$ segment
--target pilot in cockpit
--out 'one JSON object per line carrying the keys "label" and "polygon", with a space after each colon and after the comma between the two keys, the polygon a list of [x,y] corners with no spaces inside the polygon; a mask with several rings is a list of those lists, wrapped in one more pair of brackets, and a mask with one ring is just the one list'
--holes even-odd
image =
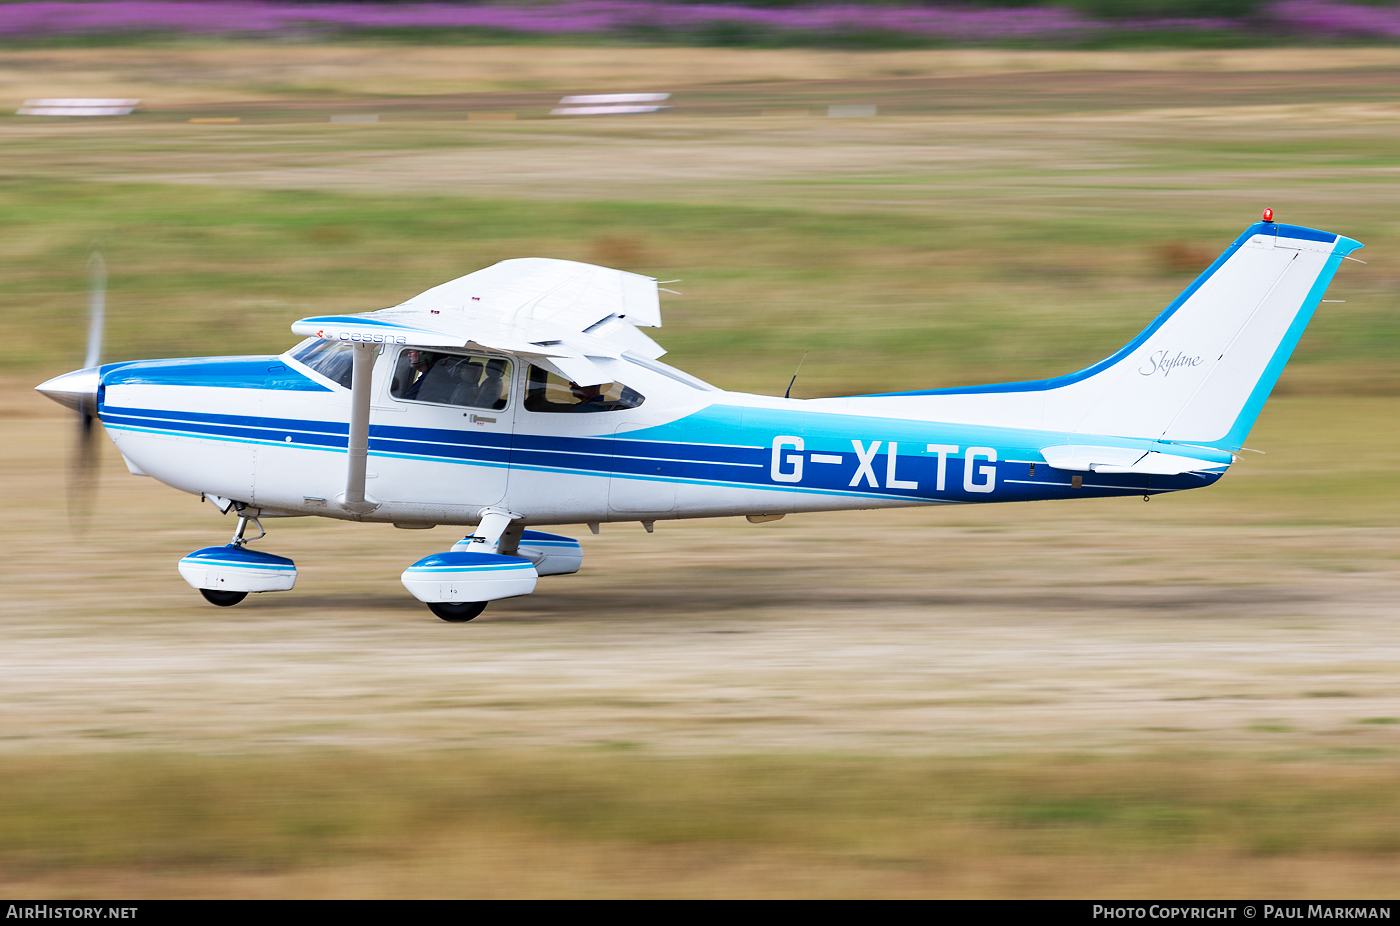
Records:
{"label": "pilot in cockpit", "polygon": [[568,386],[577,403],[568,410],[575,412],[588,412],[605,410],[605,407],[608,403],[600,385],[581,386],[573,382],[569,382]]}
{"label": "pilot in cockpit", "polygon": [[447,362],[449,356],[411,348],[407,353],[415,379],[405,392],[403,398],[436,403],[450,403],[458,385],[455,364]]}
{"label": "pilot in cockpit", "polygon": [[417,399],[427,373],[437,359],[427,352],[410,348],[406,353],[412,381],[401,396],[406,399]]}

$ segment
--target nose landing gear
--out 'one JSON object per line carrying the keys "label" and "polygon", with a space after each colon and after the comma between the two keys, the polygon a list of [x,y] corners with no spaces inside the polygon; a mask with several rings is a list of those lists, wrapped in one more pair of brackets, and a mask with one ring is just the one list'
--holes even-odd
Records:
{"label": "nose landing gear", "polygon": [[200,593],[210,603],[220,607],[232,607],[247,598],[248,592],[238,592],[201,588]]}
{"label": "nose landing gear", "polygon": [[[208,547],[195,551],[181,559],[178,566],[181,576],[209,602],[220,607],[231,607],[241,602],[251,593],[291,590],[297,578],[295,564],[291,559],[246,548],[248,541],[261,539],[267,534],[255,514],[249,515],[247,505],[238,502],[238,523],[231,542],[221,547]],[[250,521],[260,532],[257,538],[245,538],[245,532]]]}

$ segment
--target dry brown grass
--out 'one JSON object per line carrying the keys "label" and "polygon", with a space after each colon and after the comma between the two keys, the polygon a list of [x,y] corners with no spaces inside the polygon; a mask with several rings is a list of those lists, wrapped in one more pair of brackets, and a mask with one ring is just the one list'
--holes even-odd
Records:
{"label": "dry brown grass", "polygon": [[1127,857],[1043,855],[948,858],[911,873],[900,860],[847,865],[801,852],[759,852],[721,847],[638,847],[541,838],[494,832],[421,846],[419,854],[374,862],[326,863],[276,871],[154,871],[119,867],[78,869],[46,875],[0,878],[0,888],[11,898],[195,899],[590,898],[813,898],[1162,899],[1388,899],[1396,892],[1393,857],[1294,854],[1284,858],[1262,858],[1207,852],[1178,857],[1147,854]]}

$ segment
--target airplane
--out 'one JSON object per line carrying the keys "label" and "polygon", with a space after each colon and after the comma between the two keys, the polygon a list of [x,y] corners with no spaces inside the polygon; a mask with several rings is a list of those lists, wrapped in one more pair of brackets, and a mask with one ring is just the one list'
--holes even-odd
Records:
{"label": "airplane", "polygon": [[311,516],[424,529],[447,524],[473,528],[460,542],[408,565],[400,578],[406,589],[445,622],[470,622],[493,600],[531,594],[539,577],[578,572],[583,554],[579,540],[538,529],[555,525],[627,522],[742,516],[758,524],[798,512],[1161,494],[1213,485],[1231,465],[1342,260],[1363,245],[1341,235],[1276,222],[1268,209],[1138,335],[1112,355],[1077,372],[1045,380],[803,400],[725,391],[660,361],[665,351],[640,328],[661,326],[657,279],[568,260],[529,258],[502,261],[375,312],[302,318],[290,327],[304,339],[281,355],[212,357],[99,363],[102,312],[95,296],[86,366],[35,388],[77,412],[87,441],[98,418],[132,472],[195,495],[238,518],[231,542],[194,551],[178,562],[180,576],[214,605],[229,607],[256,593],[291,590],[298,576],[293,560],[249,547],[266,535],[262,519]]}

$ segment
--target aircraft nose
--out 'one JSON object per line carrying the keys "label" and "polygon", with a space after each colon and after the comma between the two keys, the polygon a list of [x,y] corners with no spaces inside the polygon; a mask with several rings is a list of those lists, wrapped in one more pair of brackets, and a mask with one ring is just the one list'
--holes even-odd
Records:
{"label": "aircraft nose", "polygon": [[51,379],[35,387],[40,392],[56,402],[76,411],[85,411],[90,414],[96,414],[97,396],[100,380],[100,369],[96,366],[67,373]]}

